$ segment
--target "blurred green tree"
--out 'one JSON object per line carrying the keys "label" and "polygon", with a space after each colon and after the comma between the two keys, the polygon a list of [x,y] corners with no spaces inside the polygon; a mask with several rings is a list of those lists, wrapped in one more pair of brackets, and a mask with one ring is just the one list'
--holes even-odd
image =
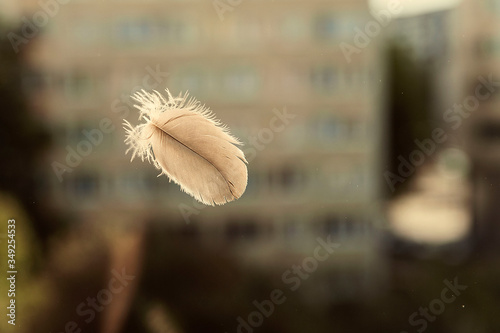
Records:
{"label": "blurred green tree", "polygon": [[45,207],[41,206],[39,190],[40,178],[38,177],[40,166],[39,159],[41,154],[48,145],[50,137],[48,133],[33,116],[29,110],[27,101],[28,95],[23,82],[23,75],[27,70],[26,53],[22,50],[16,53],[6,35],[13,30],[6,27],[0,27],[0,153],[3,159],[0,165],[0,191],[6,192],[14,196],[21,204],[29,216],[34,228],[43,241],[49,233],[48,229],[57,219]]}
{"label": "blurred green tree", "polygon": [[[395,42],[391,42],[388,47],[388,76],[389,80],[388,95],[388,103],[389,115],[388,119],[389,137],[388,171],[397,175],[400,161],[397,157],[401,155],[407,161],[411,152],[416,149],[415,140],[430,137],[431,133],[431,102],[432,95],[430,73],[425,64],[412,59],[408,49],[401,46]],[[396,183],[394,195],[402,193],[415,173],[406,178],[404,183]]]}

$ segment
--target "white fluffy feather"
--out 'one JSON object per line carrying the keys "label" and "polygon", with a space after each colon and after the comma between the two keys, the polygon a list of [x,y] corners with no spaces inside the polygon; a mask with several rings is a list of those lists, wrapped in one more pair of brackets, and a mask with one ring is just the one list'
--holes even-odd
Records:
{"label": "white fluffy feather", "polygon": [[174,98],[167,89],[167,99],[156,91],[150,93],[143,90],[131,96],[140,104],[136,105],[140,113],[139,119],[146,122],[133,127],[126,119],[124,125],[126,132],[125,143],[129,145],[127,152],[132,151],[132,160],[137,156],[149,161],[171,180],[180,185],[181,189],[203,203],[209,205],[220,205],[238,199],[244,193],[247,183],[247,162],[243,153],[236,145],[241,145],[240,141],[231,135],[227,127],[221,124],[210,110],[193,98],[189,99],[187,93]]}

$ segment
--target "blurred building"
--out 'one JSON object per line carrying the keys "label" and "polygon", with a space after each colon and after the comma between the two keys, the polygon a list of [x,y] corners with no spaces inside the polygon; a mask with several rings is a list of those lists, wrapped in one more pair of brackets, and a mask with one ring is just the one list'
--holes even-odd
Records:
{"label": "blurred building", "polygon": [[[338,298],[370,295],[383,280],[384,260],[381,255],[378,228],[383,225],[381,193],[384,152],[384,70],[382,51],[383,34],[377,36],[348,62],[339,47],[340,42],[354,44],[355,28],[364,29],[371,18],[366,1],[263,1],[247,1],[219,12],[211,1],[72,1],[60,6],[30,45],[32,73],[26,79],[34,112],[54,133],[54,148],[46,159],[46,168],[41,177],[47,190],[47,201],[77,221],[98,220],[104,223],[153,221],[168,224],[201,241],[217,245],[229,246],[253,264],[269,266],[279,272],[313,254],[317,236],[325,239],[329,236],[340,245],[327,265],[320,265],[317,275],[324,278],[325,284],[311,284],[306,288],[315,301],[333,301]],[[167,87],[175,94],[185,90],[211,108],[244,143],[249,165],[249,183],[245,195],[236,202],[214,208],[201,206],[164,177],[157,178],[158,171],[150,164],[137,161],[130,163],[123,140],[122,118],[133,121],[138,115],[129,96],[139,88],[163,90]],[[279,130],[271,130],[271,122],[285,112],[291,116],[283,121]]]}
{"label": "blurred building", "polygon": [[431,12],[410,16],[406,16],[398,17],[392,26],[392,32],[400,43],[410,48],[414,57],[419,60],[425,60],[431,58],[442,58],[450,55],[452,49],[451,44],[452,42],[450,37],[453,33],[452,14],[454,9],[448,9],[439,11]]}
{"label": "blurred building", "polygon": [[[411,188],[403,197],[393,200],[389,206],[389,214],[393,231],[405,235],[403,238],[423,247],[406,248],[418,256],[422,254],[422,248],[440,249],[461,256],[469,250],[472,219],[470,193],[469,169],[468,158],[464,152],[466,137],[463,127],[455,128],[455,124],[449,122],[451,109],[464,102],[463,55],[465,50],[463,39],[460,34],[462,23],[457,6],[448,9],[401,17],[397,18],[391,28],[388,38],[391,48],[396,47],[409,57],[405,64],[425,73],[418,79],[423,81],[428,90],[425,103],[421,103],[418,111],[424,120],[422,124],[428,128],[419,136],[412,137],[410,141],[417,140],[421,141],[431,138],[431,133],[436,129],[443,129],[446,134],[446,141],[436,144],[433,152],[428,157],[423,165],[418,167]],[[413,84],[409,80],[401,89],[413,89],[418,91],[420,82]],[[412,142],[410,151],[420,150],[419,146]],[[416,103],[408,96],[408,103]],[[405,97],[412,94],[405,90]],[[432,202],[432,207],[427,204]]]}
{"label": "blurred building", "polygon": [[431,121],[433,126],[441,126],[443,122],[442,116],[445,110],[450,107],[453,103],[461,98],[461,81],[459,72],[456,65],[455,56],[460,50],[460,42],[457,36],[458,19],[456,7],[449,9],[408,16],[398,17],[391,26],[388,40],[407,50],[413,61],[420,66],[424,66],[429,70],[432,93],[431,108],[432,117]]}
{"label": "blurred building", "polygon": [[[408,47],[416,61],[427,64],[433,71],[431,86],[436,90],[433,111],[437,125],[446,129],[449,136],[446,147],[453,147],[465,150],[471,161],[471,182],[473,186],[471,218],[473,222],[472,240],[481,248],[496,248],[500,234],[500,226],[496,220],[500,212],[496,203],[500,179],[498,170],[500,146],[500,119],[497,112],[500,101],[498,97],[500,58],[499,36],[500,0],[475,1],[471,0],[463,0],[458,6],[448,10],[400,18],[396,21],[392,34],[399,43]],[[460,165],[453,165],[455,169],[462,169],[467,173],[468,167],[463,159]]]}
{"label": "blurred building", "polygon": [[464,113],[463,121],[458,130],[462,132],[466,142],[467,150],[472,160],[472,174],[474,186],[474,212],[475,230],[474,237],[478,246],[484,249],[498,249],[500,234],[500,225],[497,220],[500,212],[497,200],[499,196],[500,180],[500,119],[498,111],[500,104],[499,93],[500,79],[500,1],[496,0],[475,1],[464,0],[457,9],[457,37],[460,41],[461,52],[456,64],[462,79],[462,95],[464,99],[468,96],[474,96],[480,100],[480,104],[469,112]]}

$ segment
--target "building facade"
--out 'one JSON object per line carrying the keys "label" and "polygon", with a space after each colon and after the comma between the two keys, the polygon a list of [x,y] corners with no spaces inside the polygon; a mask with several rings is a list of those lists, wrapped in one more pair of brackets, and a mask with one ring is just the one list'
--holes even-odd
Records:
{"label": "building facade", "polygon": [[459,129],[463,135],[466,146],[472,162],[472,176],[474,187],[473,217],[475,222],[474,239],[479,248],[489,251],[498,249],[498,241],[500,237],[500,226],[497,219],[500,212],[496,201],[500,192],[500,175],[498,171],[500,160],[500,120],[498,110],[500,104],[499,95],[500,61],[499,45],[500,35],[498,31],[500,14],[500,0],[467,1],[463,0],[457,10],[457,37],[460,47],[456,61],[461,76],[462,88],[461,92],[464,99],[473,97],[480,101],[477,105],[472,105],[464,117]]}
{"label": "building facade", "polygon": [[[369,46],[361,49],[348,62],[339,46],[341,42],[353,43],[357,28],[364,29],[367,22],[373,21],[366,1],[316,1],[244,1],[236,7],[225,2],[171,1],[73,1],[61,5],[31,45],[33,75],[26,78],[33,109],[54,135],[54,147],[46,159],[47,170],[43,177],[50,203],[78,220],[101,220],[105,223],[164,223],[187,230],[205,243],[227,245],[255,264],[279,267],[311,255],[318,238],[330,237],[341,245],[333,259],[317,271],[330,287],[347,295],[373,291],[382,280],[384,260],[381,255],[379,229],[384,223],[382,208],[382,166],[384,159],[384,65],[382,55],[383,34],[374,37]],[[222,207],[204,207],[182,192],[149,164],[125,157],[123,118],[133,122],[138,115],[129,96],[139,89],[163,91],[167,86],[173,94],[187,91],[215,112],[245,144],[243,149],[249,161],[249,183],[243,198]],[[318,298],[330,299],[323,287],[316,290]]]}

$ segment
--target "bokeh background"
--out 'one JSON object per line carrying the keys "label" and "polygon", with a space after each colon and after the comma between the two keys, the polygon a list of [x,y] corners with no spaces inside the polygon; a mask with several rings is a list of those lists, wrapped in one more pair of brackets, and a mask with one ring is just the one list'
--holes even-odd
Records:
{"label": "bokeh background", "polygon": [[[500,99],[500,0],[425,1],[306,0],[105,0],[0,0],[0,257],[1,276],[7,275],[7,220],[16,219],[16,326],[7,323],[8,281],[0,282],[1,332],[187,333],[192,332],[400,332],[484,333],[500,331],[500,223]],[[167,87],[174,95],[187,91],[211,109],[244,143],[250,179],[243,198],[220,207],[205,207],[181,191],[149,163],[125,156],[123,118],[136,124],[138,113],[130,96],[139,89],[164,91]],[[334,242],[334,251],[329,253],[321,244]],[[328,258],[318,261],[318,246]]]}

